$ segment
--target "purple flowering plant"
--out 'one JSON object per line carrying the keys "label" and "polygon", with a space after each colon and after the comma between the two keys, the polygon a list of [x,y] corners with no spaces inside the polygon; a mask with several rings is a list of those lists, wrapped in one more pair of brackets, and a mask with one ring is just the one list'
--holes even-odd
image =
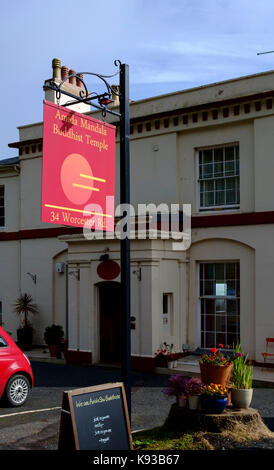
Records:
{"label": "purple flowering plant", "polygon": [[185,385],[185,395],[188,396],[200,395],[201,394],[201,390],[204,385],[199,377],[192,377],[188,379]]}
{"label": "purple flowering plant", "polygon": [[200,378],[196,377],[192,377],[180,375],[173,375],[168,379],[167,384],[163,391],[166,395],[171,396],[173,395],[177,397],[182,396],[187,396],[196,395],[200,394],[200,390],[203,385]]}
{"label": "purple flowering plant", "polygon": [[163,393],[169,396],[174,396],[178,397],[182,395],[185,395],[186,385],[187,381],[189,380],[189,376],[177,375],[174,375],[170,376],[167,382],[166,386],[163,390]]}

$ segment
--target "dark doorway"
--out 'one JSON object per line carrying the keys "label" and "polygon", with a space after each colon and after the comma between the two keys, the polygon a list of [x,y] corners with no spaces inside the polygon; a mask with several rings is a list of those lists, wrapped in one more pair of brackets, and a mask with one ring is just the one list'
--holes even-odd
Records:
{"label": "dark doorway", "polygon": [[100,362],[119,363],[121,359],[121,288],[120,283],[111,281],[106,281],[98,284],[99,292],[100,326]]}

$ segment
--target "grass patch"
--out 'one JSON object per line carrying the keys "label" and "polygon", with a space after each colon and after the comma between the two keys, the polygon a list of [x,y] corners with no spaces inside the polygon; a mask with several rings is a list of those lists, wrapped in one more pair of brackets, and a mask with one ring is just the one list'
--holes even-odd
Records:
{"label": "grass patch", "polygon": [[158,427],[150,430],[137,432],[133,434],[133,443],[135,450],[221,450],[252,449],[257,448],[274,450],[274,433],[268,430],[264,425],[260,426],[246,426],[234,423],[232,427],[218,433],[206,432],[186,432],[170,431],[163,427]]}
{"label": "grass patch", "polygon": [[176,432],[168,431],[162,427],[158,427],[151,430],[146,431],[142,431],[133,434],[133,445],[136,450],[208,450],[212,449],[211,445],[198,433],[180,433]]}

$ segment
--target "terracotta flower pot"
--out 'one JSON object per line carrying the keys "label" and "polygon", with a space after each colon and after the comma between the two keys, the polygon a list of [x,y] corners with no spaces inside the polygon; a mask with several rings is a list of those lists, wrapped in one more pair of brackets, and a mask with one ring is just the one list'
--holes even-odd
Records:
{"label": "terracotta flower pot", "polygon": [[227,387],[229,384],[230,379],[233,366],[233,364],[226,366],[207,364],[200,362],[200,365],[201,379],[204,384],[208,385],[211,383],[219,384],[223,386],[223,387]]}

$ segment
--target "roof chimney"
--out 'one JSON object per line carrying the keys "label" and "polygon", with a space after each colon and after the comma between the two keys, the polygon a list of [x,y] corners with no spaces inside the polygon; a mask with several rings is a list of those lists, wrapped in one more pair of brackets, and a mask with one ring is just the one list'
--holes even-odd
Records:
{"label": "roof chimney", "polygon": [[66,79],[68,76],[68,67],[64,66],[62,66],[61,71],[61,77],[62,81]]}
{"label": "roof chimney", "polygon": [[60,80],[61,78],[61,60],[58,58],[54,58],[52,61],[53,77],[54,81],[55,79]]}
{"label": "roof chimney", "polygon": [[[74,76],[75,77],[70,77],[69,79],[69,83],[73,84],[71,85],[76,85],[76,77]],[[69,71],[69,75],[72,75],[76,73],[75,70],[70,69]]]}
{"label": "roof chimney", "polygon": [[[61,66],[61,60],[58,58],[54,58],[52,61],[52,79],[45,80],[45,100],[58,104],[63,105],[70,101],[72,101],[70,97],[62,93],[58,101],[56,95],[56,91],[47,87],[46,85],[54,81],[57,86],[62,82],[62,89],[75,96],[80,96],[80,92],[82,91],[82,82],[75,77],[71,77],[67,80],[68,76],[75,74],[75,70],[70,69],[66,66]],[[82,102],[69,106],[69,109],[83,113],[90,111],[90,105],[86,103]],[[82,74],[78,76],[82,78]]]}

